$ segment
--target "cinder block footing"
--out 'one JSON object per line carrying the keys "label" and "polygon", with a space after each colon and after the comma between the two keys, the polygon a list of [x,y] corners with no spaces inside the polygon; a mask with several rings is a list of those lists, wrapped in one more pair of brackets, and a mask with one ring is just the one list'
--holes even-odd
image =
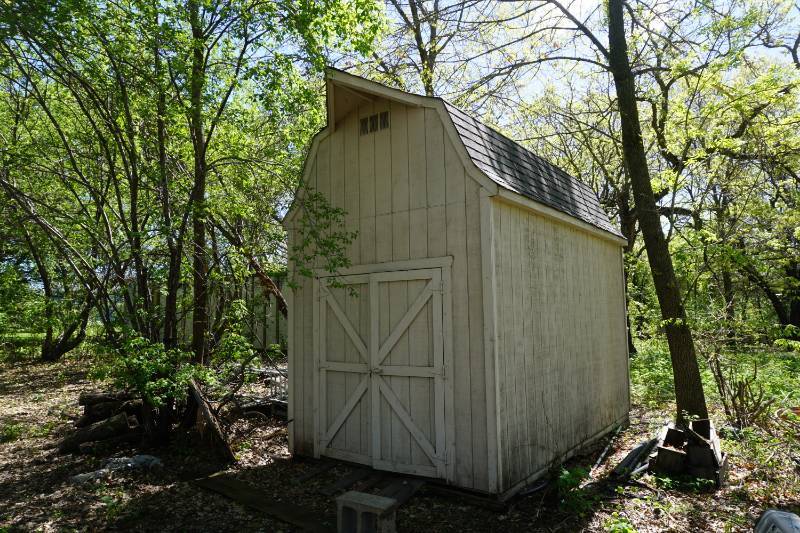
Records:
{"label": "cinder block footing", "polygon": [[337,498],[337,532],[342,533],[396,533],[396,514],[397,500],[377,495],[355,491],[348,491]]}

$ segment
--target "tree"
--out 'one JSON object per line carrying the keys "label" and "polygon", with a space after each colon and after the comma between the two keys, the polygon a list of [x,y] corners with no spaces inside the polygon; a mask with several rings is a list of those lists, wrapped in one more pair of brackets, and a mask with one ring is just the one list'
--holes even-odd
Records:
{"label": "tree", "polygon": [[[584,39],[583,44],[567,37],[560,50],[570,50],[569,60],[608,72],[613,79],[620,124],[622,153],[634,200],[635,215],[641,230],[672,359],[679,421],[685,414],[704,417],[707,413],[695,350],[677,277],[673,268],[668,241],[662,230],[661,214],[674,215],[677,211],[673,206],[678,193],[674,186],[682,169],[672,166],[665,186],[654,192],[650,167],[665,162],[670,165],[674,162],[659,135],[669,103],[668,95],[662,93],[653,109],[651,119],[659,158],[647,157],[638,102],[650,96],[648,80],[655,80],[655,86],[663,88],[687,78],[694,83],[702,73],[719,65],[729,65],[739,59],[746,50],[756,45],[761,34],[773,23],[774,11],[758,11],[736,2],[710,6],[694,12],[696,6],[670,3],[645,4],[618,2],[609,2],[605,23],[609,45],[605,46],[595,31],[590,28],[593,12],[577,15],[556,0],[547,1],[562,17],[563,23],[560,27]],[[625,17],[629,20],[635,49],[629,51]],[[665,198],[670,206],[659,206],[658,201]],[[594,55],[585,53],[588,44]],[[663,82],[663,77],[671,77],[670,82]]]}
{"label": "tree", "polygon": [[608,58],[609,68],[614,79],[620,116],[624,158],[633,191],[637,213],[660,306],[666,335],[669,344],[675,383],[677,417],[680,422],[688,415],[707,419],[708,414],[694,345],[669,251],[661,226],[659,212],[657,208],[642,138],[633,74],[629,61],[622,0],[608,0],[608,13],[609,47],[601,49]]}
{"label": "tree", "polygon": [[525,46],[526,41],[541,33],[537,20],[541,11],[539,7],[521,3],[501,3],[483,0],[412,0],[407,2],[385,0],[389,28],[368,62],[345,57],[361,73],[404,90],[421,92],[429,96],[438,96],[478,113],[499,116],[508,111],[507,100],[516,101],[515,96],[524,89],[522,81],[535,75],[536,61],[531,61]]}
{"label": "tree", "polygon": [[[225,220],[240,228],[245,210],[273,213],[272,230],[262,230],[261,246],[248,248],[253,264],[285,254],[284,237],[275,216],[297,187],[298,155],[311,132],[294,133],[293,145],[284,144],[291,113],[313,93],[318,102],[318,77],[325,53],[334,48],[367,50],[380,24],[373,1],[268,2],[258,1],[224,3],[127,1],[110,4],[91,2],[40,2],[33,0],[4,11],[0,17],[0,42],[8,85],[28,88],[29,99],[36,112],[24,118],[22,129],[33,133],[33,141],[18,151],[9,172],[0,175],[0,184],[25,221],[34,222],[52,252],[69,270],[104,326],[107,343],[122,363],[115,367],[149,402],[147,427],[164,436],[173,422],[173,406],[182,399],[176,392],[189,376],[176,326],[180,316],[192,313],[194,361],[206,365],[214,340],[209,333],[209,279],[217,269],[236,268],[242,233],[228,232],[229,243],[212,220]],[[214,211],[208,201],[223,189],[231,190],[246,206],[220,202]],[[271,206],[260,205],[266,198],[238,188],[263,183],[272,185]],[[278,151],[284,158],[269,160]],[[268,283],[270,270],[261,271]],[[240,178],[250,172],[248,183]]]}

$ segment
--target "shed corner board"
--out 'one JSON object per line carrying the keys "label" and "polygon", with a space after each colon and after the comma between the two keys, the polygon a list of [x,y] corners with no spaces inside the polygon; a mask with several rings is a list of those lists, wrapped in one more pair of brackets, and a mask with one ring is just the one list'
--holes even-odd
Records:
{"label": "shed corner board", "polygon": [[499,404],[497,382],[497,321],[495,276],[493,210],[492,195],[485,189],[481,189],[479,203],[480,214],[482,275],[484,346],[484,356],[487,416],[487,458],[489,490],[495,492],[501,485],[501,474],[500,433],[497,411]]}

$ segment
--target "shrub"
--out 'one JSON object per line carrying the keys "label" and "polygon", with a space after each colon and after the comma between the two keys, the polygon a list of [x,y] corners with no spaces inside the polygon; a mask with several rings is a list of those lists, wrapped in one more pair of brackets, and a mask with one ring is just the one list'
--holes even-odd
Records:
{"label": "shrub", "polygon": [[670,356],[666,345],[655,341],[641,342],[637,347],[638,353],[632,357],[630,362],[631,384],[631,391],[634,403],[652,407],[661,407],[665,404],[674,401],[674,384]]}
{"label": "shrub", "polygon": [[23,432],[23,425],[15,423],[5,423],[0,430],[0,443],[12,442],[20,438]]}
{"label": "shrub", "polygon": [[629,520],[618,512],[614,512],[604,523],[604,531],[612,533],[635,533],[638,531]]}
{"label": "shrub", "polygon": [[117,386],[134,391],[154,407],[159,407],[172,398],[183,397],[191,379],[198,379],[205,376],[205,370],[200,366],[192,363],[192,353],[175,348],[167,350],[163,343],[152,342],[142,337],[131,337],[117,349],[110,350],[108,361],[106,365],[99,367],[97,374],[101,377],[111,377]]}
{"label": "shrub", "polygon": [[556,481],[556,486],[559,499],[559,505],[561,509],[567,512],[577,514],[582,516],[591,511],[596,499],[592,493],[581,487],[582,483],[588,476],[589,471],[584,468],[577,467],[569,469],[562,468],[560,473]]}

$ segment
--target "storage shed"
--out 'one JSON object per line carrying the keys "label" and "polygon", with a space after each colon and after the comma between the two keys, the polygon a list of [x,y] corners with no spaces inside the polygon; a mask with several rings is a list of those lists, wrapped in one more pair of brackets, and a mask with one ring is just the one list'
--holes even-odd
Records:
{"label": "storage shed", "polygon": [[[327,72],[327,127],[314,138],[306,162],[299,197],[312,189],[346,212],[346,227],[358,234],[347,253],[352,265],[334,276],[320,268],[289,294],[289,441],[293,454],[337,458],[386,470],[436,478],[454,486],[501,495],[511,494],[581,447],[625,421],[630,407],[622,248],[624,242],[588,186],[441,99],[406,93],[334,69]],[[303,201],[297,201],[285,218],[290,247],[298,240]]]}

